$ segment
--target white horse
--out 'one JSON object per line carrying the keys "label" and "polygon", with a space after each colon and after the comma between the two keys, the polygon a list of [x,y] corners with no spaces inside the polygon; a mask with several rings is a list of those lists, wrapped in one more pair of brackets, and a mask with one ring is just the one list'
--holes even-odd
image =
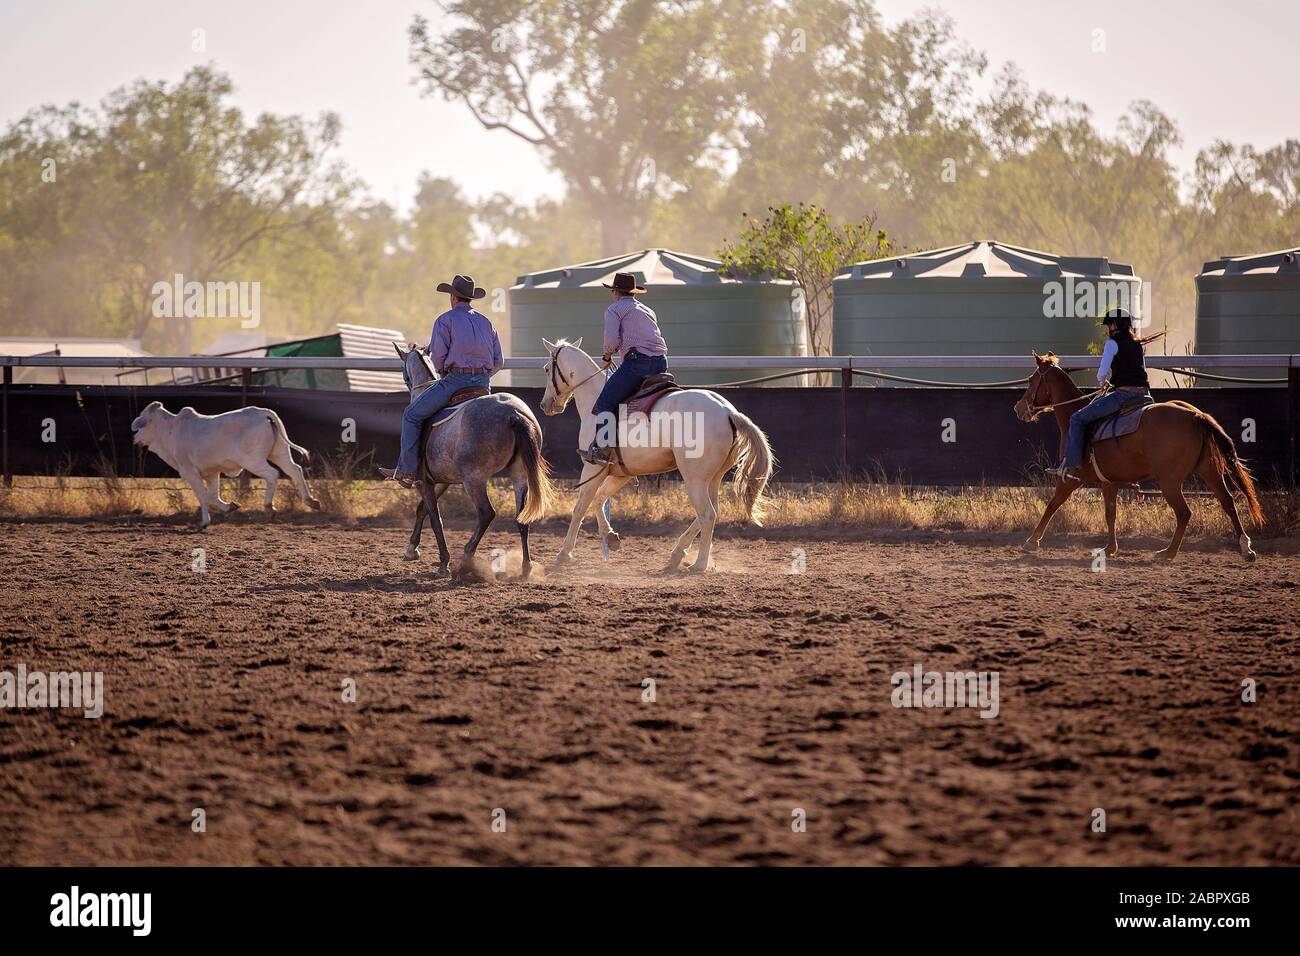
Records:
{"label": "white horse", "polygon": [[[713,534],[719,510],[718,493],[725,474],[735,466],[735,485],[748,519],[761,526],[762,497],[773,470],[773,459],[767,437],[757,425],[714,391],[689,389],[663,396],[652,411],[662,421],[687,422],[695,441],[685,442],[683,428],[672,428],[671,442],[650,447],[621,447],[622,466],[584,464],[571,523],[556,561],[571,561],[579,528],[593,500],[606,501],[634,476],[680,471],[697,518],[676,543],[665,570],[676,572],[695,537],[701,535],[697,558],[688,570],[699,573],[709,569]],[[561,414],[572,398],[581,416],[579,446],[586,449],[596,436],[597,422],[592,409],[606,381],[602,368],[580,348],[581,341],[552,343],[542,340],[550,355],[545,369],[546,387],[540,406],[547,416]],[[603,508],[597,510],[598,523],[607,543],[616,548],[618,539]]]}

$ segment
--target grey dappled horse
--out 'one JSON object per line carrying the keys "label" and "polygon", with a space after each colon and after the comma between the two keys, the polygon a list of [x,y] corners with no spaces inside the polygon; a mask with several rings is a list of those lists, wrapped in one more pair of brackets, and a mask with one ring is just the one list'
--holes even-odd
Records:
{"label": "grey dappled horse", "polygon": [[[427,514],[439,546],[439,578],[449,573],[449,555],[439,508],[439,499],[453,483],[461,483],[476,508],[478,526],[465,547],[462,568],[467,565],[496,514],[487,492],[487,480],[503,470],[509,473],[515,489],[516,522],[522,544],[522,575],[528,578],[531,566],[527,525],[544,516],[555,494],[543,456],[541,427],[526,404],[511,394],[497,393],[468,400],[455,407],[445,422],[426,430],[419,469],[421,500],[404,560],[418,560],[422,527]],[[419,348],[394,345],[404,364],[403,374],[412,398],[434,382],[434,372],[425,354]]]}

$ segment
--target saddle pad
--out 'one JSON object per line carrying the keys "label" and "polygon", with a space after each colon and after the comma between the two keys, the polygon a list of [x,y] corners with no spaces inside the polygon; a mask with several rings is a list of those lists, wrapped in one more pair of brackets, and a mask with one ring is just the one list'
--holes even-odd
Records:
{"label": "saddle pad", "polygon": [[625,403],[627,414],[641,413],[649,415],[654,406],[662,398],[677,391],[682,391],[682,387],[669,383],[665,383],[651,391],[642,391]]}
{"label": "saddle pad", "polygon": [[429,429],[445,424],[450,421],[463,410],[469,401],[488,395],[490,391],[477,387],[458,390],[453,396],[450,403],[425,422],[424,431],[426,435]]}
{"label": "saddle pad", "polygon": [[1126,436],[1137,431],[1144,413],[1154,403],[1140,399],[1122,406],[1117,413],[1108,416],[1092,426],[1089,435],[1089,441],[1096,442]]}

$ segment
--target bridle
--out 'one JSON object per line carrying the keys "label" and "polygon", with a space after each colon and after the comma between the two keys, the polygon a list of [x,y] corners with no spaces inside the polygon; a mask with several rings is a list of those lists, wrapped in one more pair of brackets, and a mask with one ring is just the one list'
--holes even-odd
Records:
{"label": "bridle", "polygon": [[1066,400],[1061,402],[1039,405],[1037,401],[1042,388],[1046,383],[1045,369],[1057,368],[1059,371],[1059,366],[1052,364],[1045,366],[1039,366],[1031,379],[1037,378],[1037,382],[1034,386],[1033,393],[1028,402],[1027,410],[1030,422],[1037,419],[1041,414],[1079,403],[1091,401],[1093,397],[1102,392],[1106,391],[1107,386],[1100,386],[1090,392],[1086,392],[1075,398]]}
{"label": "bridle", "polygon": [[414,386],[410,385],[410,376],[404,359],[403,363],[403,378],[413,399],[435,383],[439,378],[427,354],[417,346],[409,351],[417,354],[429,372],[431,377],[428,381]]}
{"label": "bridle", "polygon": [[[558,356],[563,349],[570,346],[566,343],[557,347],[551,355],[551,359],[549,363],[549,375],[553,391],[558,397],[562,397],[563,405],[567,403],[579,387],[599,375],[603,374],[605,370],[603,366],[598,366],[594,372],[576,384],[571,385],[567,376],[558,366]],[[566,391],[561,392],[561,381]]]}

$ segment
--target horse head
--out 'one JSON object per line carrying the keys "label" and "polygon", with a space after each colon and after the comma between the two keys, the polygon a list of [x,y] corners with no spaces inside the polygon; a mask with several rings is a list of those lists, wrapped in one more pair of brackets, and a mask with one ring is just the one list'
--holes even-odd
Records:
{"label": "horse head", "polygon": [[1019,421],[1028,423],[1035,421],[1044,409],[1057,401],[1054,370],[1059,375],[1065,375],[1059,368],[1059,358],[1051,351],[1041,357],[1035,350],[1031,354],[1035,360],[1036,366],[1035,372],[1029,377],[1024,395],[1014,404],[1014,411]]}
{"label": "horse head", "polygon": [[544,368],[545,388],[540,407],[546,415],[553,416],[562,413],[567,406],[579,381],[580,359],[592,360],[581,349],[582,337],[571,343],[561,339],[555,344],[543,338],[543,344],[548,353],[548,360]]}
{"label": "horse head", "polygon": [[394,341],[394,348],[403,363],[403,377],[408,390],[413,393],[417,390],[433,382],[437,376],[427,352],[415,345],[408,345],[405,349]]}

